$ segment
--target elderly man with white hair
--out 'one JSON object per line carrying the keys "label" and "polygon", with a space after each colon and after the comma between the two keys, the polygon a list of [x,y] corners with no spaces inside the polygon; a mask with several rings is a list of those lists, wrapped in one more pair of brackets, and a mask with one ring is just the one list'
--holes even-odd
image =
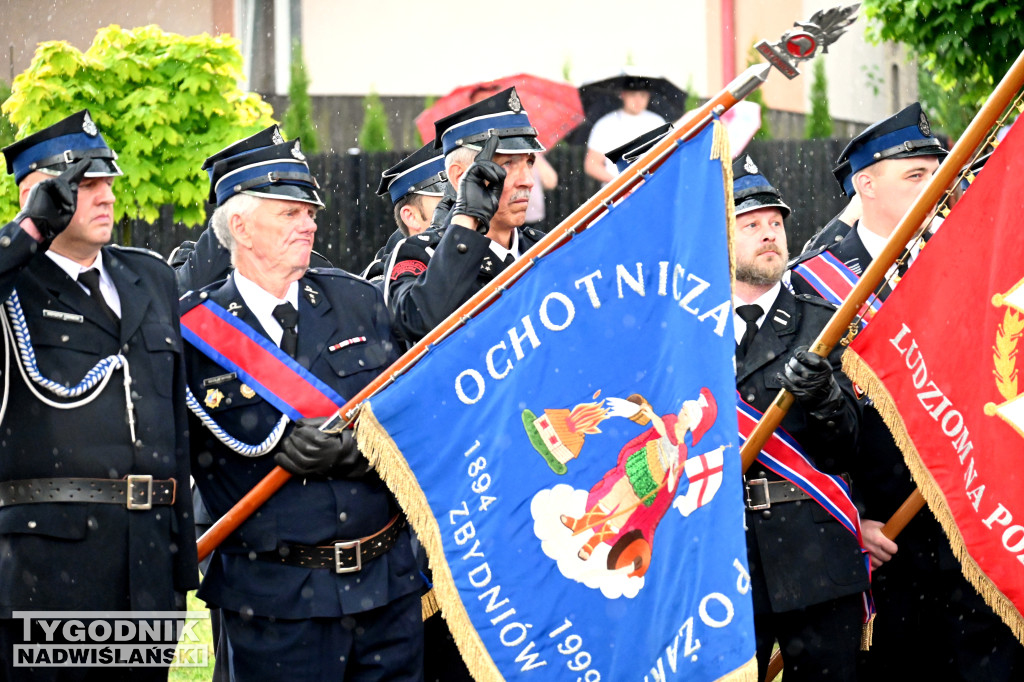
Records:
{"label": "elderly man with white hair", "polygon": [[289,678],[303,680],[422,680],[421,577],[411,549],[408,525],[393,497],[359,452],[350,431],[327,433],[318,426],[397,358],[388,314],[379,291],[365,280],[336,269],[309,268],[318,211],[323,204],[297,141],[284,143],[259,133],[220,152],[209,163],[212,192],[218,206],[212,219],[213,233],[229,252],[234,270],[226,278],[182,299],[183,334],[186,338],[193,475],[213,518],[222,515],[278,464],[295,476],[219,547],[205,576],[198,596],[221,609],[225,636],[216,663],[235,680]]}

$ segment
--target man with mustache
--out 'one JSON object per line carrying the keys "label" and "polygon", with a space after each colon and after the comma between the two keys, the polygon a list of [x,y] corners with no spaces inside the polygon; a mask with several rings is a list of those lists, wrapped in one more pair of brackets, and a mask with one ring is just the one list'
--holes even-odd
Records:
{"label": "man with mustache", "polygon": [[[541,239],[544,233],[534,228],[523,227],[534,181],[532,171],[536,153],[544,151],[514,88],[509,88],[435,122],[435,147],[443,150],[448,180],[457,191],[457,200],[441,228],[407,238],[390,254],[385,279],[385,295],[395,319],[396,330],[407,343],[415,343]],[[488,152],[477,158],[484,148]]]}
{"label": "man with mustache", "polygon": [[[864,538],[873,563],[872,587],[877,608],[872,648],[863,657],[861,675],[870,680],[900,680],[912,677],[993,681],[1019,679],[1024,671],[1024,649],[964,576],[941,527],[929,509],[918,513],[894,543],[880,532],[883,524],[915,488],[902,454],[877,410],[865,399],[863,425],[855,465],[851,469],[859,504],[864,510]],[[917,102],[874,124],[852,139],[838,159],[834,174],[844,194],[861,198],[862,216],[846,234],[798,257],[792,264],[791,283],[795,291],[819,295],[839,304],[882,249],[947,152],[932,133],[928,117]],[[889,282],[883,285],[872,308],[880,307],[915,258],[920,247],[913,244],[903,264],[891,267]]]}
{"label": "man with mustache", "polygon": [[747,547],[754,607],[758,666],[763,673],[776,639],[784,656],[787,680],[855,680],[864,604],[862,593],[868,589],[868,570],[858,538],[859,521],[848,491],[839,476],[855,449],[859,413],[850,382],[839,372],[841,349],[824,359],[806,350],[833,314],[828,302],[809,296],[795,296],[780,284],[788,256],[783,218],[791,212],[779,193],[759,171],[751,158],[745,154],[734,163],[735,232],[733,246],[736,279],[734,289],[737,387],[741,413],[741,436],[750,435],[742,416],[764,412],[783,386],[797,398],[781,425],[787,436],[774,434],[745,476]]}
{"label": "man with mustache", "polygon": [[[0,416],[4,436],[0,442],[0,663],[0,678],[6,680],[167,679],[167,666],[81,669],[13,667],[14,644],[23,641],[25,620],[11,618],[18,611],[115,612],[183,610],[185,593],[198,583],[189,480],[183,353],[173,272],[154,252],[110,245],[114,220],[113,182],[123,173],[88,110],[82,110],[3,149],[8,169],[18,184],[21,213],[0,230],[0,298],[8,300],[3,313],[12,326],[3,339],[9,358]],[[33,630],[28,641],[45,642],[47,637]]]}

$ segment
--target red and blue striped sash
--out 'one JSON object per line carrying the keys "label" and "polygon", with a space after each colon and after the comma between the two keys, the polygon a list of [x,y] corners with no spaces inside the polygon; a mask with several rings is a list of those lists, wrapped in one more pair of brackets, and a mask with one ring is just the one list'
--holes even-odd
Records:
{"label": "red and blue striped sash", "polygon": [[182,335],[184,339],[220,366],[233,372],[265,400],[291,419],[332,416],[345,403],[345,399],[259,333],[217,304],[208,300],[181,316]]}
{"label": "red and blue striped sash", "polygon": [[[800,263],[791,270],[800,276],[823,298],[837,306],[842,304],[859,281],[859,277],[831,253],[825,251],[820,254]],[[859,311],[862,324],[866,325],[881,306],[881,301],[873,294]]]}

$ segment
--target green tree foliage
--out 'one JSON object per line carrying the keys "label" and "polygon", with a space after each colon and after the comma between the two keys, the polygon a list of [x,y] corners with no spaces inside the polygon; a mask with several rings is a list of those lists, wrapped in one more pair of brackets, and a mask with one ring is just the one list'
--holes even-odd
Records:
{"label": "green tree foliage", "polygon": [[[209,179],[200,168],[204,159],[228,144],[271,124],[272,108],[257,95],[239,90],[242,63],[238,40],[229,36],[183,36],[164,32],[154,25],[129,30],[113,25],[99,30],[91,46],[83,53],[62,40],[40,43],[28,69],[14,79],[12,95],[1,109],[18,128],[19,138],[52,124],[82,108],[88,108],[109,145],[119,154],[118,163],[126,175],[114,184],[116,218],[136,218],[151,223],[157,219],[161,205],[174,205],[174,219],[194,226],[204,221]],[[3,215],[13,215],[17,196],[16,186],[10,181],[0,183],[0,209]]]}
{"label": "green tree foliage", "polygon": [[288,139],[300,138],[302,147],[305,152],[311,154],[317,153],[321,147],[316,128],[312,120],[312,103],[308,92],[309,84],[309,78],[306,72],[300,42],[294,41],[292,48],[292,59],[290,69],[289,100],[289,106],[283,118],[282,126]]}
{"label": "green tree foliage", "polygon": [[[762,91],[758,87],[744,99],[757,104],[761,107],[761,124],[759,129],[752,140],[770,140],[774,138],[771,127],[768,107],[765,105]],[[760,63],[764,60],[755,49],[751,47],[748,53],[747,67]]]}
{"label": "green tree foliage", "polygon": [[[0,112],[0,147],[4,147],[10,144],[14,141],[15,127],[8,118]],[[5,81],[0,81],[0,105],[10,97],[11,93],[10,87]]]}
{"label": "green tree foliage", "polygon": [[820,57],[814,61],[813,74],[810,93],[811,105],[811,110],[806,119],[805,139],[827,139],[833,136],[833,123],[829,112],[828,89],[824,63],[824,59]]}
{"label": "green tree foliage", "polygon": [[876,41],[887,40],[906,44],[917,55],[920,69],[929,74],[947,95],[956,94],[960,105],[976,108],[982,104],[1020,52],[1020,17],[1024,15],[1024,0],[864,0],[865,13],[869,20],[867,32],[869,38]]}
{"label": "green tree foliage", "polygon": [[959,88],[955,87],[948,93],[929,76],[920,70],[917,76],[919,99],[931,122],[933,128],[947,134],[954,140],[962,134],[977,112],[978,107],[961,105]]}
{"label": "green tree foliage", "polygon": [[358,140],[360,149],[367,152],[390,151],[393,147],[392,139],[389,130],[386,110],[380,98],[375,92],[371,92],[363,99],[364,119]]}

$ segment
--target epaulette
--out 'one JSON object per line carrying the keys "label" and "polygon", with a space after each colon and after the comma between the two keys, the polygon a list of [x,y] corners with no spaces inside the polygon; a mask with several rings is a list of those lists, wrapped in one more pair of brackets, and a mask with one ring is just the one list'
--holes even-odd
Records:
{"label": "epaulette", "polygon": [[546,234],[545,232],[534,227],[530,226],[523,227],[524,234],[532,239],[536,242],[541,240]]}
{"label": "epaulette", "polygon": [[820,244],[810,251],[806,251],[794,258],[788,263],[787,268],[791,270],[798,265],[817,256],[826,251],[834,244],[828,243],[826,244]]}
{"label": "epaulette", "polygon": [[206,291],[189,290],[179,297],[179,312],[183,314],[199,305],[209,297]]}
{"label": "epaulette", "polygon": [[826,300],[817,296],[810,294],[793,294],[796,300],[829,309],[829,310],[834,311],[839,307]]}
{"label": "epaulette", "polygon": [[111,244],[110,246],[120,251],[128,253],[135,253],[144,254],[154,258],[164,263],[164,257],[155,251],[146,248],[140,247],[127,246],[116,244]]}

